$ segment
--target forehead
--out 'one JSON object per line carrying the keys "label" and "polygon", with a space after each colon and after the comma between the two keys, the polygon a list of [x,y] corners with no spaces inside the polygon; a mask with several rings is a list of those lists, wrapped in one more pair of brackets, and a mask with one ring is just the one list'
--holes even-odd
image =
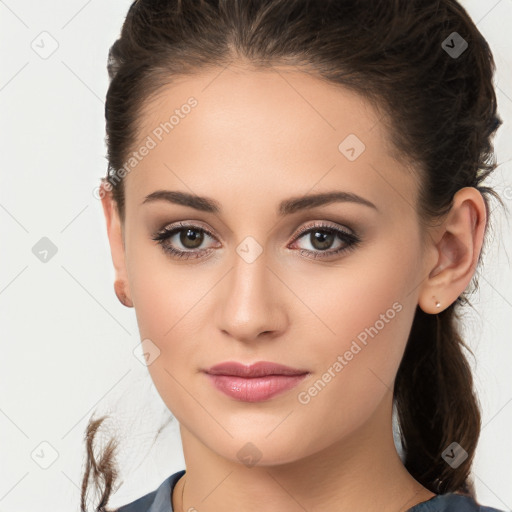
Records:
{"label": "forehead", "polygon": [[[275,191],[277,196],[306,193],[313,188],[339,188],[344,185],[366,192],[372,202],[383,189],[383,174],[388,183],[398,180],[396,186],[411,198],[415,191],[414,182],[403,177],[409,174],[393,159],[387,131],[381,121],[383,115],[360,95],[343,87],[335,85],[296,69],[274,67],[263,71],[231,66],[181,78],[162,88],[156,96],[146,103],[138,122],[138,142],[133,149],[137,152],[144,144],[151,147],[126,176],[127,194],[136,196],[138,203],[156,188],[179,188],[203,195],[210,190],[240,193],[259,191]],[[388,200],[396,202],[396,192]]]}
{"label": "forehead", "polygon": [[[243,148],[249,151],[265,137],[275,143],[267,145],[267,149],[272,149],[293,136],[289,142],[312,142],[304,146],[305,151],[327,135],[326,145],[348,133],[358,134],[360,138],[366,138],[368,143],[385,143],[386,133],[378,124],[382,115],[366,100],[355,92],[293,68],[248,69],[234,65],[185,77],[179,77],[172,84],[162,87],[156,96],[148,101],[138,122],[140,129],[139,138],[151,133],[163,122],[168,121],[175,111],[180,118],[173,120],[172,136],[176,139],[193,129],[195,136],[203,142],[215,143],[221,141],[243,141]],[[185,106],[192,97],[197,105],[190,109]],[[374,137],[370,134],[375,128]]]}

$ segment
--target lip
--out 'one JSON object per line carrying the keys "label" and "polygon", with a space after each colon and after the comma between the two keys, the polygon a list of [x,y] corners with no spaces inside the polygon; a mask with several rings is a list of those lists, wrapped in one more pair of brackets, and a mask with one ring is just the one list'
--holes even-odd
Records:
{"label": "lip", "polygon": [[261,377],[273,375],[290,376],[304,375],[305,374],[310,372],[305,369],[298,369],[272,362],[264,361],[260,361],[250,365],[245,365],[235,361],[227,361],[214,366],[204,371],[211,375],[228,375],[248,378]]}
{"label": "lip", "polygon": [[227,362],[216,365],[205,371],[210,381],[219,391],[236,400],[247,402],[257,402],[267,400],[292,388],[299,384],[310,372],[306,370],[292,368],[276,363],[262,361],[248,366],[237,362]]}

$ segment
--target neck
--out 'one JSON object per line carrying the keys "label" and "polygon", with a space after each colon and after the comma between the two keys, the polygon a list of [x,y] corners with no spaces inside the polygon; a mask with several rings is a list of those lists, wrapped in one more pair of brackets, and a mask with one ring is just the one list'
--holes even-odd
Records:
{"label": "neck", "polygon": [[[237,512],[241,510],[248,512],[259,512],[263,509],[268,512],[319,510],[330,512],[361,510],[380,512],[404,512],[414,505],[432,498],[435,494],[426,489],[408,473],[398,455],[394,444],[392,432],[392,403],[390,395],[386,395],[388,399],[384,400],[372,418],[336,443],[302,458],[282,463],[246,466],[237,459],[237,449],[233,450],[233,460],[223,457],[205,445],[180,423],[180,428],[186,466],[186,473],[174,490],[172,499],[175,512],[198,509],[202,512]],[[183,481],[186,485],[182,501]],[[241,440],[240,447],[246,444]]]}

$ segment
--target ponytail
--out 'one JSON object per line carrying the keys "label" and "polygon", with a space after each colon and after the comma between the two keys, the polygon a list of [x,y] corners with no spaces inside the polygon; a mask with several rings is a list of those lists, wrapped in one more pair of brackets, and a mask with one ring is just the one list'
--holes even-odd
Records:
{"label": "ponytail", "polygon": [[[425,313],[418,305],[404,355],[395,378],[394,393],[404,455],[404,464],[409,473],[425,487],[438,494],[457,492],[476,498],[473,484],[468,477],[480,433],[481,425],[480,407],[475,393],[471,369],[462,348],[472,353],[461,338],[456,323],[458,301],[438,314],[432,315]],[[443,455],[452,443],[457,443]]]}

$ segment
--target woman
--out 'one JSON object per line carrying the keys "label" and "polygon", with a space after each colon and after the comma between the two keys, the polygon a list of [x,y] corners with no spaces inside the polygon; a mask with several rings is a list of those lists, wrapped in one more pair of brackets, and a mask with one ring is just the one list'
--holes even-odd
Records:
{"label": "woman", "polygon": [[[477,504],[470,473],[480,429],[480,412],[456,319],[481,258],[489,215],[488,196],[500,197],[482,182],[495,168],[491,139],[500,124],[492,82],[494,63],[489,47],[464,9],[454,0],[327,1],[300,0],[140,1],[134,2],[109,56],[110,83],[106,105],[109,172],[100,189],[116,276],[115,291],[123,305],[134,307],[149,371],[160,396],[180,426],[186,469],[169,476],[156,490],[119,509],[123,512],[354,510],[375,511],[497,511]],[[83,511],[90,474],[105,486],[95,510],[105,510],[116,476],[112,443],[97,462],[91,446],[101,420],[89,423],[87,467],[82,486]],[[400,457],[394,443],[392,421],[395,407],[404,451]]]}

